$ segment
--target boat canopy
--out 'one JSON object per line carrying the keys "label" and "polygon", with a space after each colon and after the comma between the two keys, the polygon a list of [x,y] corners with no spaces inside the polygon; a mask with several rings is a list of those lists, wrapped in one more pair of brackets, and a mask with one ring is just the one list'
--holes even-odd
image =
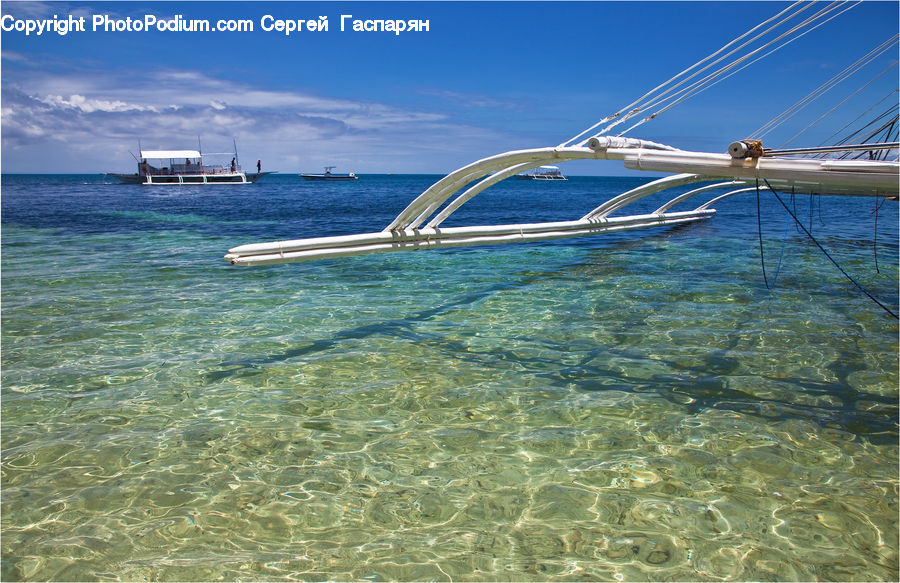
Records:
{"label": "boat canopy", "polygon": [[190,158],[201,158],[201,153],[196,150],[141,150],[140,155],[142,159],[167,159]]}

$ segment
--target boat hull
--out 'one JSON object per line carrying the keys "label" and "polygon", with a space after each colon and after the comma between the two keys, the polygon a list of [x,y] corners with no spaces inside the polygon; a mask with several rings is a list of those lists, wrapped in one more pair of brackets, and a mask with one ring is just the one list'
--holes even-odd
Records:
{"label": "boat hull", "polygon": [[358,176],[352,175],[339,175],[305,174],[300,174],[300,177],[305,180],[316,181],[355,181],[359,180]]}
{"label": "boat hull", "polygon": [[138,174],[127,174],[107,173],[106,176],[115,178],[122,183],[127,184],[141,184],[143,180],[142,176]]}
{"label": "boat hull", "polygon": [[235,173],[211,174],[177,174],[157,175],[125,174],[107,173],[106,175],[117,179],[124,184],[167,185],[197,185],[220,184],[246,184],[256,182],[273,172],[265,172],[246,174],[237,172]]}

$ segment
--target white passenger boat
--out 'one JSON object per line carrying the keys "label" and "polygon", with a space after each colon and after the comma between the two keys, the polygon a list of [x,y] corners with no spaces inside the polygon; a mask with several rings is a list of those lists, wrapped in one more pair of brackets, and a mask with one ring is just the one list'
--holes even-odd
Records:
{"label": "white passenger boat", "polygon": [[127,184],[167,185],[246,184],[255,182],[272,172],[245,173],[238,162],[236,153],[218,154],[209,154],[205,156],[232,156],[230,163],[212,164],[204,161],[204,155],[198,150],[140,150],[140,158],[138,162],[138,172],[133,174],[107,174]]}
{"label": "white passenger boat", "polygon": [[556,166],[541,166],[528,172],[517,174],[516,178],[520,180],[531,180],[554,181],[563,181],[568,179],[562,174],[560,169]]}

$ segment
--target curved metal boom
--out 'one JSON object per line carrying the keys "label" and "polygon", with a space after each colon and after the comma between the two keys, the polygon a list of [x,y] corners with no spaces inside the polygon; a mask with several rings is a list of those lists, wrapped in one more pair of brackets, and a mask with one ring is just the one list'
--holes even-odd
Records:
{"label": "curved metal boom", "polygon": [[[900,170],[897,162],[857,160],[795,160],[766,157],[734,157],[730,155],[683,151],[649,141],[618,137],[593,137],[583,146],[542,148],[512,151],[479,160],[448,174],[416,197],[383,231],[363,234],[312,238],[244,245],[230,249],[225,259],[235,265],[256,265],[385,252],[546,240],[680,224],[710,218],[716,212],[708,206],[719,200],[747,190],[746,186],[764,179],[777,188],[793,188],[796,193],[838,194],[864,196],[897,196]],[[608,200],[577,221],[441,228],[440,224],[465,203],[488,187],[515,174],[543,165],[578,159],[621,160],[626,168],[680,173],[653,181]],[[693,183],[719,180],[723,178],[731,180],[700,187],[678,195],[649,214],[614,217],[610,215],[647,196],[671,188]],[[731,190],[690,211],[670,212],[672,207],[702,193],[721,189]],[[476,182],[438,212],[447,201],[467,185]]]}

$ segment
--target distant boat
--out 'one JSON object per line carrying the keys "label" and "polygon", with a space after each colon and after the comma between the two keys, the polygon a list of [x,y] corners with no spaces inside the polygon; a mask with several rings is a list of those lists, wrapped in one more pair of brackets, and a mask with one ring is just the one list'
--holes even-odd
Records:
{"label": "distant boat", "polygon": [[541,166],[532,170],[532,171],[516,175],[516,178],[522,180],[567,180],[558,167],[554,166]]}
{"label": "distant boat", "polygon": [[342,174],[332,173],[331,170],[337,166],[326,166],[324,174],[310,174],[300,173],[301,177],[306,180],[321,181],[355,181],[360,179],[354,173]]}
{"label": "distant boat", "polygon": [[140,158],[138,162],[138,172],[133,174],[124,174],[108,173],[107,175],[115,178],[126,184],[164,185],[245,184],[255,182],[272,172],[244,173],[237,161],[237,152],[217,155],[232,155],[231,164],[206,164],[200,150],[140,150]]}

